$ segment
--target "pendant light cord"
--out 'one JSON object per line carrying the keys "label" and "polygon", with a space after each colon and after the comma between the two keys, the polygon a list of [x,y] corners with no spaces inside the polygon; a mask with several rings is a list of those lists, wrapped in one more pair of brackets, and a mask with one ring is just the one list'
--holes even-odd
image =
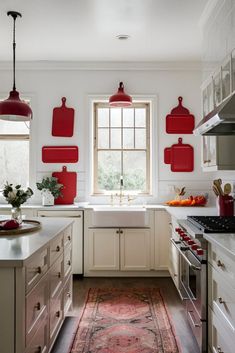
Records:
{"label": "pendant light cord", "polygon": [[13,91],[17,90],[16,89],[15,78],[15,51],[16,47],[15,36],[15,27],[16,17],[18,16],[13,16],[13,21],[14,19],[13,26]]}
{"label": "pendant light cord", "polygon": [[22,17],[21,13],[14,11],[10,11],[6,13],[8,14],[7,15],[12,17],[13,19],[13,91],[17,90],[16,89],[15,78],[15,62],[16,57],[15,53],[16,49],[15,34],[15,23],[18,16],[21,17]]}

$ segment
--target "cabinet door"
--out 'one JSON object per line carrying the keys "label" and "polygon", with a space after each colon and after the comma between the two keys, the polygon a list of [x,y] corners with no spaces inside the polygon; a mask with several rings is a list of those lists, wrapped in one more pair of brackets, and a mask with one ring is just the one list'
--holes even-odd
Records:
{"label": "cabinet door", "polygon": [[216,166],[217,162],[217,136],[204,136],[202,137],[203,145],[203,167],[205,167]]}
{"label": "cabinet door", "polygon": [[176,288],[179,289],[179,255],[177,251],[175,246],[170,242],[169,247],[169,271],[173,281],[174,281]]}
{"label": "cabinet door", "polygon": [[121,247],[120,251],[121,253],[121,270],[126,271],[150,271],[150,229],[120,229],[120,233]]}
{"label": "cabinet door", "polygon": [[72,253],[72,273],[75,274],[82,274],[83,272],[83,211],[58,211],[52,210],[50,211],[38,211],[38,216],[43,217],[63,217],[71,218],[74,222],[72,228],[72,236],[73,240]]}
{"label": "cabinet door", "polygon": [[166,211],[158,210],[156,210],[155,213],[155,269],[158,270],[166,270],[168,269],[169,261],[169,246],[170,232],[169,225],[170,221],[170,217]]}
{"label": "cabinet door", "polygon": [[119,229],[103,228],[97,228],[93,229],[89,229],[88,236],[89,237],[88,242],[89,270],[119,270]]}

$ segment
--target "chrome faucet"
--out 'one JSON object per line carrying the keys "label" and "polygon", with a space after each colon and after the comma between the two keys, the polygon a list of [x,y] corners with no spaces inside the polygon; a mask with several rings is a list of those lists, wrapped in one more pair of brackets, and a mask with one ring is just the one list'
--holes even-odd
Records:
{"label": "chrome faucet", "polygon": [[121,174],[120,179],[120,189],[119,194],[117,194],[115,195],[119,197],[119,203],[121,206],[123,202],[123,198],[126,196],[123,194],[123,177]]}

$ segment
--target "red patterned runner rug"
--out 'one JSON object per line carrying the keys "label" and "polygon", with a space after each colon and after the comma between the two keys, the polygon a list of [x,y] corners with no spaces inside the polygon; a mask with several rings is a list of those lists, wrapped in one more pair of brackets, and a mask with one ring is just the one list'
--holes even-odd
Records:
{"label": "red patterned runner rug", "polygon": [[159,289],[133,289],[95,288],[89,290],[88,297],[69,353],[179,353],[180,350],[175,337],[174,330],[165,305]]}

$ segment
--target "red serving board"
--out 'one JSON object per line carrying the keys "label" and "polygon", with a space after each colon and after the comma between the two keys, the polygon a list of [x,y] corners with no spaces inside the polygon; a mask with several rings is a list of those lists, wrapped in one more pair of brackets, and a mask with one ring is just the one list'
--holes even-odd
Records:
{"label": "red serving board", "polygon": [[164,151],[164,163],[167,164],[171,164],[171,171],[174,172],[192,172],[194,169],[194,150],[192,146],[188,144],[183,144],[182,142],[182,138],[178,138],[178,144],[174,144],[169,148],[165,148]]}
{"label": "red serving board", "polygon": [[52,128],[52,136],[72,137],[73,136],[74,124],[74,110],[75,109],[66,107],[65,102],[66,104],[66,98],[62,96],[62,103],[61,107],[57,107],[53,109]]}
{"label": "red serving board", "polygon": [[42,149],[42,161],[45,163],[74,163],[78,162],[79,158],[79,151],[77,146],[43,146]]}
{"label": "red serving board", "polygon": [[182,102],[183,98],[182,97],[178,97],[179,102],[178,106],[172,109],[171,114],[166,115],[166,132],[170,134],[192,134],[194,129],[195,124],[194,120],[195,120],[194,116],[191,114],[187,108],[183,107]]}
{"label": "red serving board", "polygon": [[55,198],[55,204],[73,204],[74,202],[74,198],[76,197],[77,189],[77,173],[75,172],[68,172],[66,166],[63,166],[61,172],[54,172],[53,171],[52,176],[57,178],[59,183],[63,184],[62,193],[63,197],[59,196],[56,200]]}

